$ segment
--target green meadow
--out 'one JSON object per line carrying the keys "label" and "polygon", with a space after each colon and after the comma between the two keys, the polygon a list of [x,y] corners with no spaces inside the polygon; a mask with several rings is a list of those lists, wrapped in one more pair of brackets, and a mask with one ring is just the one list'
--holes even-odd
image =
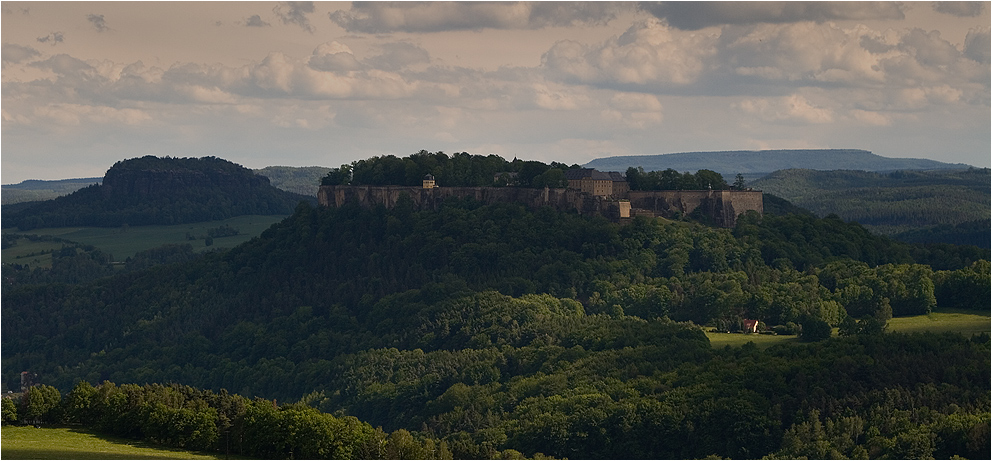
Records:
{"label": "green meadow", "polygon": [[[989,315],[984,315],[948,309],[940,309],[930,314],[915,316],[891,318],[888,324],[887,331],[905,333],[928,332],[957,332],[967,337],[992,331],[992,322]],[[709,339],[712,347],[717,348],[741,346],[749,342],[754,342],[757,347],[762,349],[775,344],[794,342],[798,342],[798,337],[790,335],[770,335],[731,333],[720,333],[705,331],[706,335]],[[835,327],[832,334],[837,335],[837,331]]]}
{"label": "green meadow", "polygon": [[[111,255],[115,261],[123,261],[139,252],[167,244],[190,243],[197,252],[211,249],[232,248],[257,236],[263,231],[286,217],[280,215],[274,216],[248,215],[224,220],[172,225],[135,226],[114,228],[80,227],[34,229],[20,234],[49,235],[64,240],[93,246]],[[62,242],[31,241],[24,237],[17,240],[17,245],[2,250],[2,262],[6,263],[28,265],[32,267],[51,267],[51,251],[61,249]],[[239,235],[214,238],[212,246],[207,246],[204,238],[209,229],[226,226],[239,230]],[[16,233],[11,230],[5,230],[4,233]]]}
{"label": "green meadow", "polygon": [[218,459],[215,456],[182,450],[156,447],[146,443],[118,438],[101,436],[81,429],[69,428],[37,428],[30,426],[4,426],[0,432],[0,456],[4,459]]}
{"label": "green meadow", "polygon": [[983,333],[989,333],[992,328],[989,315],[980,315],[963,311],[942,310],[926,315],[892,318],[888,324],[888,331],[908,333],[928,331],[935,332],[959,332],[966,336]]}
{"label": "green meadow", "polygon": [[798,337],[794,335],[768,335],[754,334],[732,333],[722,333],[706,331],[705,334],[708,337],[713,348],[722,348],[726,346],[730,346],[734,347],[741,346],[749,342],[753,342],[758,348],[763,349],[775,344],[794,342],[798,342]]}

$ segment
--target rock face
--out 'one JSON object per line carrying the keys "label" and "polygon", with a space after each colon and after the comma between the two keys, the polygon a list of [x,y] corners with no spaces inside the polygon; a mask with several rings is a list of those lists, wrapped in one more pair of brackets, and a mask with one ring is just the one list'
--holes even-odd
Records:
{"label": "rock face", "polygon": [[[338,207],[350,202],[369,207],[381,204],[388,208],[395,207],[403,195],[408,196],[416,210],[437,210],[448,197],[471,198],[481,203],[517,202],[533,208],[549,206],[562,211],[576,211],[583,215],[599,215],[616,222],[622,222],[629,218],[621,216],[621,200],[591,195],[572,189],[537,189],[510,187],[438,187],[430,189],[410,186],[322,186],[318,192],[318,203],[323,206]],[[762,193],[758,191],[632,191],[628,193],[630,207],[635,215],[675,217],[676,213],[685,215],[699,209],[716,224],[723,227],[733,227],[739,214],[752,210],[762,213]]]}

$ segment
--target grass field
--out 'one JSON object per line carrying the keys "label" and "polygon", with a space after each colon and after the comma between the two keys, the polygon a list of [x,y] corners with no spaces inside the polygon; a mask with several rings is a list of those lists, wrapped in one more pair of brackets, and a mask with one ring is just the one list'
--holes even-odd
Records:
{"label": "grass field", "polygon": [[0,456],[4,459],[219,459],[215,456],[175,449],[155,447],[141,442],[97,435],[80,429],[70,428],[35,428],[31,426],[4,426],[0,432]]}
{"label": "grass field", "polygon": [[927,331],[936,332],[959,332],[966,336],[983,333],[989,333],[992,328],[989,315],[981,315],[959,311],[947,311],[934,312],[928,315],[924,315],[908,317],[899,317],[891,319],[888,324],[888,331],[908,333]]}
{"label": "grass field", "polygon": [[[941,309],[928,315],[892,318],[888,323],[887,331],[892,332],[910,333],[927,331],[939,333],[944,332],[957,332],[967,337],[976,334],[992,332],[992,322],[989,315],[981,315],[963,311]],[[797,336],[783,335],[767,335],[732,333],[717,333],[705,331],[706,335],[709,339],[713,348],[722,348],[728,345],[734,347],[741,346],[749,342],[754,342],[756,346],[763,349],[772,345],[791,342],[798,342]],[[837,335],[837,331],[835,327],[832,334]]]}
{"label": "grass field", "polygon": [[706,331],[705,334],[709,339],[713,348],[722,348],[728,345],[734,347],[741,346],[749,342],[754,342],[757,347],[763,349],[775,344],[794,342],[798,342],[797,336],[791,335],[769,335],[753,334],[731,333],[718,333]]}
{"label": "grass field", "polygon": [[[196,252],[208,249],[231,248],[249,240],[258,235],[273,224],[283,220],[286,216],[268,216],[250,215],[215,221],[175,225],[133,226],[126,228],[107,228],[85,227],[34,229],[22,234],[49,235],[70,241],[90,245],[112,255],[115,261],[123,261],[138,252],[171,243],[190,243]],[[62,248],[62,244],[58,242],[32,242],[22,237],[16,246],[2,250],[2,262],[28,265],[32,267],[50,267],[51,262],[50,250]],[[208,229],[220,227],[224,224],[238,230],[241,234],[234,236],[214,238],[212,246],[206,247],[204,238]],[[195,240],[187,240],[187,234],[198,238]]]}

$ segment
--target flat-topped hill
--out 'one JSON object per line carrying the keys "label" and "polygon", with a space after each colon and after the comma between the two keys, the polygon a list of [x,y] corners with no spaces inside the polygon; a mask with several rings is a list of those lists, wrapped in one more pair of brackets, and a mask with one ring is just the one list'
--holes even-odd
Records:
{"label": "flat-topped hill", "polygon": [[737,173],[752,174],[761,173],[765,174],[784,169],[834,170],[839,169],[883,172],[903,170],[961,169],[970,167],[964,164],[952,164],[927,159],[895,158],[882,157],[865,150],[855,149],[822,149],[794,150],[781,150],[692,152],[650,155],[605,157],[592,160],[584,166],[604,170],[624,171],[630,167],[642,167],[646,171],[658,171],[670,168],[679,171],[695,171],[703,169],[709,169],[731,177]]}
{"label": "flat-topped hill", "polygon": [[125,225],[174,224],[215,220],[250,214],[259,215],[290,214],[300,200],[314,199],[280,190],[270,185],[268,179],[242,166],[216,157],[180,158],[146,156],[118,162],[106,172],[101,184],[92,185],[65,196],[31,205],[3,216],[3,227],[17,227],[24,230],[42,227],[94,226],[99,227],[114,227]]}

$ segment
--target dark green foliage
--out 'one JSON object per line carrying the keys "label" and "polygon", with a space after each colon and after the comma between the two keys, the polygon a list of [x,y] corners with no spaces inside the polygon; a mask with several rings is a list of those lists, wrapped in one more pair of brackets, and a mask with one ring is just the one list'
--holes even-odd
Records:
{"label": "dark green foliage", "polygon": [[[39,421],[80,425],[108,434],[186,449],[222,453],[226,456],[272,459],[443,459],[452,457],[444,442],[421,436],[415,438],[405,431],[388,435],[353,417],[335,417],[302,404],[278,405],[273,401],[258,398],[251,400],[222,390],[216,393],[186,386],[150,384],[142,386],[131,384],[116,385],[108,380],[97,386],[81,380],[60,402],[57,389],[44,385],[31,388],[21,400],[27,415],[33,415],[44,406],[47,410],[34,418]],[[46,396],[45,404],[34,403],[39,397],[43,392]]]}
{"label": "dark green foliage", "polygon": [[216,220],[249,214],[269,215],[290,213],[299,201],[313,199],[277,189],[269,185],[266,179],[241,166],[215,157],[193,158],[162,158],[147,156],[118,162],[105,174],[102,184],[91,185],[66,196],[35,204],[14,213],[3,213],[3,226],[24,230],[45,227],[93,226],[98,227],[114,227],[130,225],[173,224]]}
{"label": "dark green foliage", "polygon": [[4,425],[12,423],[18,420],[17,413],[17,407],[12,398],[8,397],[3,397],[0,401],[2,401],[2,422]]}
{"label": "dark green foliage", "polygon": [[125,266],[126,270],[138,270],[148,268],[156,265],[178,263],[190,261],[198,257],[190,244],[167,244],[159,247],[139,252],[127,260]]}
{"label": "dark green foliage", "polygon": [[[748,317],[787,329],[802,322],[804,331],[843,325],[850,311],[878,319],[894,312],[924,312],[943,296],[942,287],[977,285],[988,265],[951,252],[968,263],[935,272],[915,259],[933,256],[931,250],[872,235],[858,225],[808,216],[744,217],[737,229],[714,229],[693,223],[639,218],[624,226],[549,209],[530,210],[519,204],[486,205],[454,199],[437,211],[414,212],[409,206],[323,209],[300,204],[292,216],[242,246],[184,263],[158,266],[75,285],[16,285],[3,289],[3,377],[11,385],[23,370],[37,371],[44,381],[67,390],[78,381],[173,382],[302,404],[278,406],[236,399],[221,403],[145,406],[141,387],[78,386],[63,399],[69,419],[140,437],[263,457],[413,457],[442,452],[441,441],[458,457],[551,456],[623,459],[833,455],[886,457],[966,453],[988,441],[973,422],[988,419],[989,339],[944,335],[859,334],[804,344],[712,350],[698,324],[732,324]],[[347,453],[321,442],[329,433],[364,441]],[[342,424],[345,413],[391,432],[365,432],[364,423]],[[164,400],[189,401],[188,390],[159,391]],[[142,421],[185,421],[179,432],[157,422],[146,433]],[[335,414],[333,421],[300,405]],[[899,415],[898,425],[881,415]],[[213,433],[203,422],[216,421]]]}
{"label": "dark green foliage", "polygon": [[703,169],[699,170],[694,174],[688,172],[682,173],[670,168],[662,171],[651,171],[647,172],[642,168],[631,168],[626,169],[626,176],[632,190],[704,190],[708,189],[725,190],[730,189],[722,175],[711,170]]}
{"label": "dark green foliage", "polygon": [[[422,150],[407,157],[400,158],[393,155],[387,155],[360,160],[332,169],[320,183],[324,185],[391,185],[420,186],[425,175],[433,175],[438,186],[455,187],[459,186],[478,187],[501,185],[541,188],[545,187],[562,188],[568,186],[564,176],[564,169],[578,168],[578,164],[569,166],[555,162],[548,164],[537,161],[525,161],[514,159],[511,163],[494,154],[486,156],[469,154],[465,152],[448,155],[440,151],[432,152]],[[497,173],[505,173],[501,181]]]}
{"label": "dark green foliage", "polygon": [[938,305],[982,312],[990,312],[990,297],[988,293],[992,292],[989,261],[983,260],[975,261],[971,266],[954,271],[941,271],[935,274],[935,287],[934,292]]}
{"label": "dark green foliage", "polygon": [[821,341],[830,338],[831,334],[831,326],[826,322],[819,319],[810,319],[802,324],[802,328],[799,336],[802,341],[809,342]]}
{"label": "dark green foliage", "polygon": [[17,413],[24,422],[31,424],[38,424],[42,422],[55,422],[58,418],[57,414],[59,407],[61,396],[58,390],[51,386],[42,384],[30,388],[25,391],[21,397],[20,403],[20,407]]}
{"label": "dark green foliage", "polygon": [[803,170],[782,170],[752,182],[752,187],[788,200],[821,216],[834,214],[846,221],[856,221],[875,232],[895,235],[902,240],[921,243],[947,243],[977,245],[989,249],[990,195],[990,170],[972,168],[965,170],[897,171],[889,173],[843,170],[825,171]]}
{"label": "dark green foliage", "polygon": [[958,245],[972,245],[987,249],[991,247],[990,236],[992,232],[992,223],[988,220],[977,220],[964,222],[954,225],[942,224],[927,228],[910,230],[894,234],[893,238],[902,241],[913,243],[948,243]]}

